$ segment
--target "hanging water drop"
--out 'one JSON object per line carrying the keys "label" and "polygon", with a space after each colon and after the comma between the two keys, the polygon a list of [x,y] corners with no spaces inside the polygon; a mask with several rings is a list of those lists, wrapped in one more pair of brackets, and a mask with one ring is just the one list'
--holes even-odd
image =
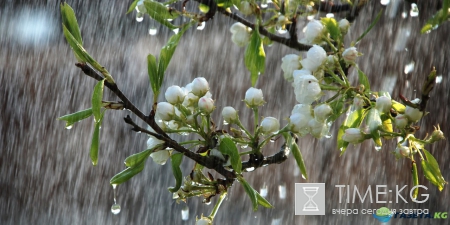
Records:
{"label": "hanging water drop", "polygon": [[73,128],[73,125],[68,125],[70,126],[67,126],[64,128],[69,130]]}
{"label": "hanging water drop", "polygon": [[229,124],[225,119],[223,122],[223,125],[228,125]]}
{"label": "hanging water drop", "polygon": [[205,27],[206,23],[204,21],[200,24],[202,25],[197,26],[197,30],[203,30]]}
{"label": "hanging water drop", "polygon": [[413,71],[415,66],[415,62],[413,61],[409,63],[410,64],[405,65],[404,69],[404,73],[407,74]]}
{"label": "hanging water drop", "polygon": [[442,81],[442,75],[438,75],[436,78],[435,83],[441,83]]}
{"label": "hanging water drop", "polygon": [[380,0],[380,3],[383,5],[388,5],[390,2],[390,0]]}
{"label": "hanging water drop", "polygon": [[403,12],[402,15],[403,20],[404,19],[407,18],[407,12]]}
{"label": "hanging water drop", "polygon": [[176,28],[172,30],[175,34],[178,34],[179,30],[179,28]]}
{"label": "hanging water drop", "polygon": [[332,13],[327,13],[326,16],[328,18],[334,18],[334,14]]}
{"label": "hanging water drop", "polygon": [[155,27],[151,27],[149,30],[149,34],[153,36],[154,35],[156,35],[158,31]]}
{"label": "hanging water drop", "polygon": [[378,151],[379,151],[383,148],[380,146],[375,146],[375,150]]}
{"label": "hanging water drop", "polygon": [[250,172],[254,170],[256,168],[252,167],[250,167],[245,170],[248,172]]}
{"label": "hanging water drop", "polygon": [[410,16],[413,17],[417,17],[419,14],[419,10],[417,6],[417,4],[413,3],[411,5]]}
{"label": "hanging water drop", "polygon": [[142,13],[138,12],[136,15],[136,21],[138,22],[142,22],[143,21],[143,17]]}
{"label": "hanging water drop", "polygon": [[189,218],[189,208],[186,204],[186,207],[185,205],[181,211],[181,217],[183,221],[187,221]]}
{"label": "hanging water drop", "polygon": [[116,203],[114,204],[113,204],[111,208],[111,212],[116,215],[116,214],[120,213],[121,209],[120,205]]}
{"label": "hanging water drop", "polygon": [[286,197],[286,186],[283,182],[283,184],[279,185],[278,189],[279,193],[279,198],[281,199],[285,199]]}
{"label": "hanging water drop", "polygon": [[264,183],[260,190],[260,194],[262,197],[266,197],[268,193],[268,188],[266,184],[267,183]]}

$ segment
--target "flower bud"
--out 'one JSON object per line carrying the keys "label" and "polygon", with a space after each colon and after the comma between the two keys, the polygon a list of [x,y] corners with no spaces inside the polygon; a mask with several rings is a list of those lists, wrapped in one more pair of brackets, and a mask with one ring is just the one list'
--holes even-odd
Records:
{"label": "flower bud", "polygon": [[300,66],[299,56],[294,54],[288,54],[282,58],[282,62],[281,69],[283,70],[284,74],[284,78],[288,81],[292,82],[294,78],[293,79],[293,74],[294,70],[298,70],[299,69],[301,65]]}
{"label": "flower bud", "polygon": [[181,87],[174,85],[168,88],[165,93],[165,97],[168,102],[174,105],[182,103],[186,95],[186,94],[182,89]]}
{"label": "flower bud", "polygon": [[245,98],[244,100],[249,107],[251,108],[261,106],[266,102],[263,99],[263,94],[261,89],[257,89],[252,87],[248,89],[245,94]]}
{"label": "flower bud", "polygon": [[293,85],[294,87],[294,92],[296,96],[296,100],[300,103],[305,104],[310,104],[320,98],[321,94],[321,89],[317,79],[314,76],[310,75],[304,75],[296,76],[296,71],[294,71],[294,77],[295,77]]}
{"label": "flower bud", "polygon": [[290,130],[295,133],[299,133],[301,137],[302,136],[305,135],[310,132],[310,128],[308,125],[310,118],[302,114],[298,113],[295,113],[290,116],[289,121],[290,126]]}
{"label": "flower bud", "polygon": [[345,19],[341,19],[338,23],[341,33],[345,35],[347,33],[350,26],[350,24],[348,20],[344,18]]}
{"label": "flower bud", "polygon": [[416,122],[422,118],[423,114],[423,112],[416,108],[410,107],[411,106],[406,106],[404,115],[411,121],[414,122]]}
{"label": "flower bud", "polygon": [[232,34],[232,42],[239,46],[240,47],[242,47],[246,45],[250,42],[251,32],[250,34],[251,29],[245,26],[244,24],[238,22],[236,23],[235,23],[231,26],[230,31]]}
{"label": "flower bud", "polygon": [[307,58],[306,58],[300,61],[304,69],[314,72],[317,71],[320,66],[327,60],[327,56],[325,50],[321,47],[317,45],[312,45],[314,46],[310,48],[307,53]]}
{"label": "flower bud", "polygon": [[299,113],[311,118],[312,120],[311,109],[311,105],[309,104],[299,104],[295,105],[291,113],[292,114]]}
{"label": "flower bud", "polygon": [[[183,106],[187,107],[195,107],[198,102],[199,98],[199,97],[190,92],[191,93],[188,93],[185,97],[183,102]],[[192,111],[193,108],[191,108]]]}
{"label": "flower bud", "polygon": [[390,111],[392,105],[391,98],[386,96],[381,96],[376,99],[376,109],[377,109],[382,113],[386,113]]}
{"label": "flower bud", "polygon": [[250,3],[246,1],[241,1],[239,9],[242,14],[247,16],[248,15],[252,14],[253,12],[252,7]]}
{"label": "flower bud", "polygon": [[[151,149],[155,147],[160,144],[164,143],[164,141],[160,140],[155,137],[150,135],[149,139],[147,141],[147,149]],[[155,132],[154,130],[150,128],[150,131]]]}
{"label": "flower bud", "polygon": [[408,124],[408,119],[405,115],[399,114],[395,117],[395,118],[394,122],[396,127],[399,129],[401,129],[405,128]]}
{"label": "flower bud", "polygon": [[280,128],[280,124],[278,120],[276,118],[272,117],[267,117],[263,119],[260,126],[261,128],[262,133],[265,134],[273,133],[277,132]]}
{"label": "flower bud", "polygon": [[315,43],[319,43],[320,41],[320,36],[321,36],[323,32],[323,28],[324,28],[321,22],[313,19],[308,23],[306,27],[305,36],[306,42],[310,44]]}
{"label": "flower bud", "polygon": [[440,130],[440,128],[438,124],[436,129],[436,126],[435,129],[432,133],[430,137],[429,138],[428,137],[426,141],[431,144],[432,143],[442,140],[446,140],[445,139],[444,133]]}
{"label": "flower bud", "polygon": [[175,109],[173,105],[167,102],[159,102],[157,105],[156,114],[158,117],[164,121],[169,121],[173,119],[175,113]]}
{"label": "flower bud", "polygon": [[152,157],[153,161],[158,164],[163,165],[164,165],[169,158],[170,156],[170,151],[168,150],[159,150],[161,151],[157,151],[150,154],[150,157]]}
{"label": "flower bud", "polygon": [[382,127],[382,123],[379,112],[376,108],[372,108],[369,112],[367,118],[367,123],[369,127],[370,132],[372,132],[378,130],[381,125]]}
{"label": "flower bud", "polygon": [[410,156],[411,152],[409,147],[402,145],[398,144],[396,149],[395,152],[397,155],[401,156],[406,157]]}
{"label": "flower bud", "polygon": [[308,122],[308,126],[309,126],[311,130],[310,129],[311,135],[312,135],[316,138],[320,138],[324,136],[324,135],[328,133],[328,127],[326,124],[315,119],[313,119]]}
{"label": "flower bud", "polygon": [[199,99],[198,106],[200,110],[200,111],[206,114],[210,114],[215,109],[214,102],[211,98],[206,97],[202,97]]}
{"label": "flower bud", "polygon": [[358,56],[358,50],[357,52],[356,47],[352,47],[345,49],[343,53],[342,54],[343,57],[345,61],[351,63],[349,62],[354,62],[355,60]]}
{"label": "flower bud", "polygon": [[360,94],[358,94],[354,97],[353,102],[353,106],[354,106],[356,110],[361,109],[364,107],[365,103],[364,99],[363,98]]}
{"label": "flower bud", "polygon": [[207,81],[204,77],[198,77],[194,79],[192,83],[192,90],[191,92],[197,96],[200,97],[204,96],[209,90],[209,85]]}
{"label": "flower bud", "polygon": [[202,217],[202,218],[196,221],[196,225],[211,225],[212,223],[213,222],[209,219],[205,217]]}
{"label": "flower bud", "polygon": [[323,123],[332,113],[333,110],[332,109],[328,104],[323,104],[316,106],[314,109],[314,118],[318,121]]}
{"label": "flower bud", "polygon": [[363,134],[359,128],[350,128],[346,129],[344,134],[341,139],[347,142],[355,144],[360,143],[365,140],[364,134]]}
{"label": "flower bud", "polygon": [[225,122],[228,123],[233,123],[238,117],[237,112],[233,107],[227,106],[223,108],[222,112],[222,116]]}

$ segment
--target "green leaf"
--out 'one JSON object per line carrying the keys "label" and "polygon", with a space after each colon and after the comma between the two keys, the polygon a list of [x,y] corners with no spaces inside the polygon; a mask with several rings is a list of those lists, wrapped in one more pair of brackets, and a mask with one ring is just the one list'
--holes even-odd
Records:
{"label": "green leaf", "polygon": [[342,97],[338,99],[333,101],[330,103],[330,107],[333,109],[333,113],[332,114],[329,118],[328,121],[332,122],[334,121],[341,116],[344,111],[345,99],[346,98]]}
{"label": "green leaf", "polygon": [[255,192],[258,204],[266,208],[274,208],[273,205],[269,204],[271,203],[269,202],[263,197],[255,190]]}
{"label": "green leaf", "polygon": [[340,126],[337,137],[337,142],[338,148],[341,152],[341,156],[343,155],[349,143],[341,139],[344,134],[346,129],[351,128],[357,128],[359,127],[366,116],[368,111],[365,109],[359,109],[354,111],[346,118],[346,119],[342,125]]}
{"label": "green leaf", "polygon": [[139,1],[140,0],[134,0],[129,7],[128,11],[125,13],[127,14],[131,12],[135,9],[136,6]]}
{"label": "green leaf", "polygon": [[218,7],[225,8],[227,8],[233,6],[233,2],[230,0],[215,0],[215,3],[216,1]]}
{"label": "green leaf", "polygon": [[358,73],[359,83],[363,85],[364,85],[365,89],[364,88],[364,93],[369,94],[370,92],[370,84],[368,79],[365,73],[358,68]]}
{"label": "green leaf", "polygon": [[442,9],[441,9],[431,18],[426,23],[421,30],[422,35],[423,34],[435,29],[444,22],[447,21],[449,13],[450,1],[450,0],[444,0]]}
{"label": "green leaf", "polygon": [[83,44],[83,43],[80,31],[75,14],[71,6],[66,3],[61,3],[60,7],[61,11],[62,18],[63,24],[72,35],[77,42],[81,45]]}
{"label": "green leaf", "polygon": [[150,53],[147,57],[148,69],[148,74],[150,82],[154,95],[154,96],[158,96],[160,87],[158,80],[158,73],[156,61],[156,57],[151,54]]}
{"label": "green leaf", "polygon": [[366,36],[367,34],[376,24],[381,17],[383,10],[381,10],[377,15],[375,19],[364,32],[356,41],[357,44],[362,38],[364,38],[365,34]]}
{"label": "green leaf", "polygon": [[94,115],[95,122],[97,123],[100,121],[101,117],[101,111],[103,95],[104,83],[105,80],[104,79],[100,81],[95,85],[94,90],[92,97],[92,111]]}
{"label": "green leaf", "polygon": [[291,147],[290,147],[297,164],[302,174],[305,179],[308,179],[308,177],[305,164],[300,150],[296,142],[294,141],[293,140]]}
{"label": "green leaf", "polygon": [[426,160],[421,160],[422,168],[423,168],[425,177],[432,183],[436,186],[437,186],[441,192],[445,185],[447,183],[443,177],[439,168],[439,166],[435,158],[425,149],[423,149],[424,154],[425,152]]}
{"label": "green leaf", "polygon": [[95,167],[98,163],[98,156],[100,133],[100,128],[101,122],[96,122],[94,128],[94,132],[92,138],[90,150],[90,157],[93,164]]}
{"label": "green leaf", "polygon": [[[418,176],[417,166],[415,162],[412,162],[412,170],[413,182],[413,186],[415,186],[419,185]],[[415,199],[417,198],[418,194],[418,188],[416,188],[414,192],[412,197]]]}
{"label": "green leaf", "polygon": [[166,26],[171,29],[176,29],[177,27],[169,22],[168,19],[172,19],[172,20],[178,17],[180,15],[175,11],[169,11],[169,8],[167,7],[161,3],[154,1],[144,1],[144,5],[146,9],[148,15],[153,19]]}
{"label": "green leaf", "polygon": [[252,207],[255,212],[258,208],[258,201],[256,192],[247,182],[242,176],[238,176],[237,178],[239,182],[243,185],[244,189],[249,196],[252,202]]}
{"label": "green leaf", "polygon": [[57,118],[59,120],[67,121],[66,122],[66,128],[73,126],[73,124],[79,121],[87,118],[91,116],[92,114],[92,108],[88,108],[90,109],[87,109],[70,114]]}
{"label": "green leaf", "polygon": [[111,178],[110,183],[112,185],[118,185],[125,182],[130,179],[134,176],[142,171],[145,165],[146,159],[139,164],[133,167],[129,167],[117,174],[113,177]]}
{"label": "green leaf", "polygon": [[259,75],[260,74],[264,73],[265,69],[265,54],[262,40],[261,39],[260,35],[257,29],[252,32],[251,40],[250,38],[250,43],[248,44],[246,49],[244,58],[246,67],[250,71],[251,75],[251,79],[252,85],[253,87],[255,85]]}
{"label": "green leaf", "polygon": [[234,142],[228,137],[225,137],[220,140],[219,151],[224,154],[229,156],[232,167],[237,174],[240,174],[242,171],[242,165],[241,160],[238,149],[237,148]]}
{"label": "green leaf", "polygon": [[174,187],[170,187],[169,190],[171,192],[175,192],[179,190],[181,186],[182,182],[182,172],[180,168],[181,162],[182,162],[183,154],[181,153],[176,153],[171,156],[171,162],[172,166],[173,174],[176,180],[176,186]]}
{"label": "green leaf", "polygon": [[332,39],[336,41],[340,41],[341,39],[341,32],[339,26],[337,22],[334,18],[330,18],[325,17],[321,19],[322,24],[324,24]]}
{"label": "green leaf", "polygon": [[146,160],[153,151],[154,147],[153,149],[148,149],[143,151],[139,153],[134,154],[127,157],[124,162],[127,167],[133,167],[137,165]]}

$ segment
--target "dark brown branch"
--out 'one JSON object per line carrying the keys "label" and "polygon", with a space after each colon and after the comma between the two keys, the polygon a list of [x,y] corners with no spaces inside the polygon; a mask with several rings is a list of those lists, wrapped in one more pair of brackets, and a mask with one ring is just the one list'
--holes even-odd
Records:
{"label": "dark brown branch", "polygon": [[290,150],[286,143],[281,147],[279,152],[273,155],[266,157],[261,158],[262,155],[258,156],[250,156],[250,157],[249,161],[243,162],[242,165],[242,170],[248,169],[253,167],[255,169],[266,166],[272,164],[280,164],[284,162],[288,157],[289,153],[290,155]]}
{"label": "dark brown branch", "polygon": [[[312,46],[299,43],[297,39],[295,38],[287,38],[281,37],[271,33],[262,26],[259,26],[258,31],[259,29],[260,35],[261,34],[267,37],[271,40],[275,42],[277,42],[299,51],[305,51],[309,50]],[[254,30],[256,29],[254,24],[238,15],[234,13],[231,13],[225,10],[224,8],[218,7],[218,11],[224,15],[229,17],[234,20],[243,24],[248,27],[252,28]]]}

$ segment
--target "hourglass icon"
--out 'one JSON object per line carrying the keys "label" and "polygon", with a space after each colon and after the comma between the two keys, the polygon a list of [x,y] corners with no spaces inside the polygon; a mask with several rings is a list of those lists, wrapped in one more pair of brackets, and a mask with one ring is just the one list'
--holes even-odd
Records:
{"label": "hourglass icon", "polygon": [[317,194],[319,187],[303,187],[303,191],[306,196],[308,196],[309,200],[306,203],[303,208],[303,211],[319,211],[318,205],[313,201],[313,197]]}

